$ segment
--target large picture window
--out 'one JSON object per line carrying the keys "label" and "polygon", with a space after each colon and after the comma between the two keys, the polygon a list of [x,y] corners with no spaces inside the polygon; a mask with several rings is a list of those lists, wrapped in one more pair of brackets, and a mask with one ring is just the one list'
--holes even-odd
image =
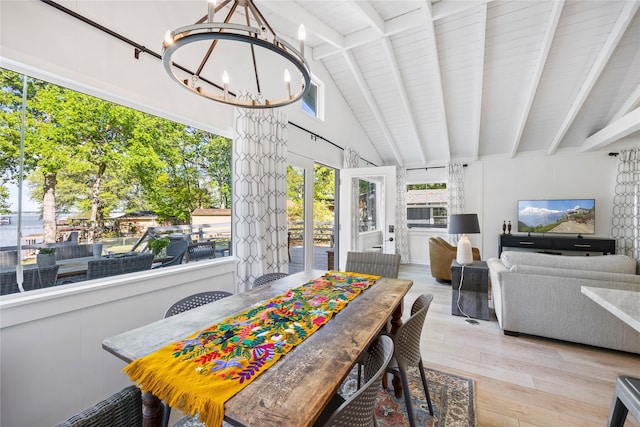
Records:
{"label": "large picture window", "polygon": [[[0,262],[5,270],[17,261],[30,268],[36,268],[37,253],[45,246],[53,247],[59,265],[63,258],[94,256],[87,246],[99,243],[96,259],[154,253],[153,265],[173,260],[175,249],[184,245],[170,245],[177,240],[187,240],[189,251],[183,251],[181,261],[198,258],[230,255],[231,140],[209,132],[142,112],[27,76],[25,120],[22,127],[23,87],[25,76],[0,68],[0,214],[3,222],[0,240]],[[21,246],[25,249],[18,254],[17,205],[21,133],[24,127],[23,186],[23,217]],[[113,271],[126,272],[127,268],[120,266]],[[72,282],[83,278],[68,276]]]}

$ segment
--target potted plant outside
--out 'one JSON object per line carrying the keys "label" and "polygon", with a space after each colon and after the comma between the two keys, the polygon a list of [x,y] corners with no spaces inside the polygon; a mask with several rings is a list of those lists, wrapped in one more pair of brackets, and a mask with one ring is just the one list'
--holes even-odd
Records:
{"label": "potted plant outside", "polygon": [[52,266],[56,264],[55,252],[55,248],[51,247],[44,247],[39,249],[36,258],[37,263],[38,267]]}
{"label": "potted plant outside", "polygon": [[165,237],[155,238],[156,237],[152,238],[148,241],[147,246],[153,253],[156,257],[168,246],[170,242],[169,238]]}

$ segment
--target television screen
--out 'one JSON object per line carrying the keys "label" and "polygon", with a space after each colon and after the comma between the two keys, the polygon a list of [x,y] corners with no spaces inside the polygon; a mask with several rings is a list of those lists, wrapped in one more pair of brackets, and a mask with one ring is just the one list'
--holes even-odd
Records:
{"label": "television screen", "polygon": [[595,199],[564,199],[562,200],[518,200],[518,223],[517,232],[538,233],[583,234],[595,234]]}

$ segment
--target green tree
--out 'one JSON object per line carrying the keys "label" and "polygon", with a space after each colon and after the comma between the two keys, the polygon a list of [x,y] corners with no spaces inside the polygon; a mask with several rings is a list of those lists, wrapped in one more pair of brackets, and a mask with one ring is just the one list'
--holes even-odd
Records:
{"label": "green tree", "polygon": [[[97,236],[103,228],[104,217],[114,210],[155,210],[162,219],[178,222],[190,222],[190,213],[197,207],[229,207],[231,194],[231,141],[207,132],[137,111],[35,79],[29,79],[27,111],[28,130],[25,142],[25,170],[28,175],[32,196],[42,204],[46,242],[55,241],[55,211],[79,210],[87,214],[91,224],[90,239]],[[18,159],[20,111],[22,104],[20,75],[1,69],[2,76],[0,119],[0,210],[8,198],[4,183],[16,180]]]}
{"label": "green tree", "polygon": [[335,202],[335,169],[323,165],[315,164],[314,167],[314,222],[334,222],[334,214],[333,209]]}
{"label": "green tree", "polygon": [[213,207],[222,209],[231,207],[231,174],[232,140],[227,138],[200,131],[204,159],[205,163],[204,168],[211,179],[212,189],[213,194],[217,194],[218,198],[214,200]]}
{"label": "green tree", "polygon": [[304,170],[300,168],[289,165],[287,167],[287,214],[289,222],[299,222],[304,220]]}
{"label": "green tree", "polygon": [[8,188],[4,185],[0,183],[0,214],[7,214],[11,212],[9,200],[9,192]]}

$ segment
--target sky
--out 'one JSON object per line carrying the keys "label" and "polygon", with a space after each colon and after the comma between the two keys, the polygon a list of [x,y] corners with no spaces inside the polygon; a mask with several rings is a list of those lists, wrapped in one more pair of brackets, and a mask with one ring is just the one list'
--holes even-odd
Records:
{"label": "sky", "polygon": [[[28,189],[25,184],[22,201],[23,207],[23,211],[27,212],[34,211],[39,211],[39,208],[38,204],[32,201],[29,196]],[[18,208],[18,204],[19,192],[17,186],[12,184],[7,184],[10,194],[9,200],[10,204],[10,210],[13,212],[17,212]]]}

